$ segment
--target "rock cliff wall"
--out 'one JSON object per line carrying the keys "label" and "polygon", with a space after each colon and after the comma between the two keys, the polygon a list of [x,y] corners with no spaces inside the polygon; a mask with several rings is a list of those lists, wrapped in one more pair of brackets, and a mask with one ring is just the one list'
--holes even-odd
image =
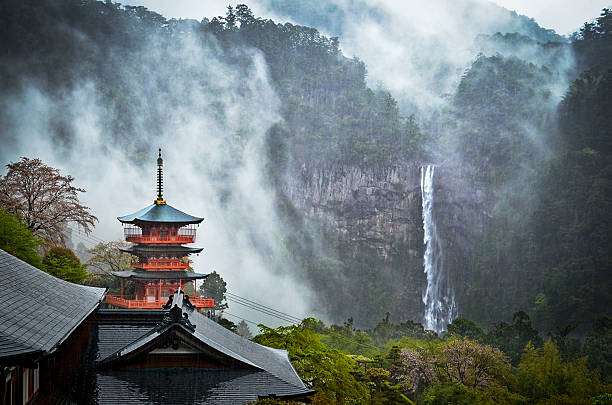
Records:
{"label": "rock cliff wall", "polygon": [[[381,318],[388,310],[396,322],[411,319],[421,322],[423,313],[422,295],[426,281],[423,271],[423,232],[421,190],[421,165],[417,163],[404,163],[386,167],[360,167],[348,165],[307,165],[294,168],[281,187],[281,191],[295,207],[309,219],[317,222],[357,249],[366,247],[376,251],[380,260],[377,271],[389,284],[382,303],[371,309]],[[465,269],[469,265],[487,222],[486,206],[490,197],[475,171],[468,166],[442,165],[436,168],[435,188],[436,199],[434,207],[438,221],[438,230],[443,243],[445,267],[456,287],[459,312],[461,316],[461,295],[466,290]],[[352,317],[354,313],[349,307],[345,314]]]}

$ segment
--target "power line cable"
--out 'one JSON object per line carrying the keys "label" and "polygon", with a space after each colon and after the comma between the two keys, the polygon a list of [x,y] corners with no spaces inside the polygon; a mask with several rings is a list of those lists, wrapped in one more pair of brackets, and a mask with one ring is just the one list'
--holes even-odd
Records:
{"label": "power line cable", "polygon": [[256,302],[232,293],[226,292],[225,295],[229,298],[235,298],[239,299],[256,306],[260,307],[278,314],[278,315],[292,319],[297,322],[301,322],[303,319],[275,309]]}
{"label": "power line cable", "polygon": [[101,243],[106,243],[106,241],[98,237],[91,233],[87,233],[79,229],[78,226],[74,229],[73,227],[68,225],[67,228],[71,229],[72,231],[92,240]]}
{"label": "power line cable", "polygon": [[97,243],[85,238],[84,238],[77,234],[73,235],[73,236],[77,237],[81,241],[91,245],[91,247],[95,247],[97,244]]}
{"label": "power line cable", "polygon": [[258,311],[266,314],[286,321],[292,323],[299,323],[302,321],[293,318],[282,315],[272,311],[266,309],[235,298],[227,297],[227,299],[234,303],[237,303],[244,306]]}
{"label": "power line cable", "polygon": [[232,297],[231,295],[228,299],[241,302],[255,307],[263,311],[274,314],[276,316],[289,320],[293,322],[300,323],[303,319],[288,314],[284,312],[266,306],[247,299],[243,297],[240,297],[235,295]]}
{"label": "power line cable", "polygon": [[74,230],[74,228],[70,227],[67,228],[73,231],[70,235],[70,237],[76,237],[93,245],[94,246],[98,245],[100,243],[104,243],[104,241],[101,241],[93,238],[88,235],[83,233],[79,231]]}
{"label": "power line cable", "polygon": [[246,307],[263,313],[269,316],[282,320],[291,324],[295,323],[295,320],[288,318],[283,317],[278,315],[274,313],[250,304],[242,302],[238,300],[231,298],[228,297],[228,300],[230,300],[235,303],[242,305]]}

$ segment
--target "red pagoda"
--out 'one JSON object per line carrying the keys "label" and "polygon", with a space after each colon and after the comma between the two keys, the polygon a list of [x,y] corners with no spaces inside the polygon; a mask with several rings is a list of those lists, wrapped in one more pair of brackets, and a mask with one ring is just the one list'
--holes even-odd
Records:
{"label": "red pagoda", "polygon": [[[135,245],[119,249],[130,254],[138,259],[131,263],[133,270],[111,273],[121,279],[121,295],[106,295],[106,302],[120,308],[161,308],[176,291],[192,281],[195,295],[190,301],[197,308],[214,308],[214,299],[197,298],[197,280],[205,278],[209,275],[191,272],[187,258],[191,253],[200,253],[202,248],[182,246],[195,241],[197,225],[204,219],[189,215],[168,205],[162,196],[163,162],[160,148],[157,163],[157,198],[153,204],[132,214],[117,218],[123,224],[125,240]],[[134,296],[124,296],[123,292],[124,280],[134,281]]]}

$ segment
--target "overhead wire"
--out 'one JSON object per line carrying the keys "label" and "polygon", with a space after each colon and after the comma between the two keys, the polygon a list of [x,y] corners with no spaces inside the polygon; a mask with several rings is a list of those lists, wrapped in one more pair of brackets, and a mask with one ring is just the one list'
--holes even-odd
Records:
{"label": "overhead wire", "polygon": [[225,294],[227,299],[234,302],[251,308],[267,314],[278,318],[283,319],[292,323],[300,323],[302,319],[284,312],[275,309],[256,302],[232,293],[226,292]]}
{"label": "overhead wire", "polygon": [[236,303],[246,307],[262,313],[275,318],[282,320],[291,324],[295,323],[299,323],[299,321],[296,322],[295,320],[290,318],[284,317],[262,308],[248,303],[242,302],[241,301],[234,298],[227,297],[227,299],[234,303]]}
{"label": "overhead wire", "polygon": [[102,239],[97,237],[93,234],[91,233],[87,233],[78,228],[78,226],[75,228],[69,225],[66,227],[71,230],[75,233],[96,243],[106,243],[106,241]]}

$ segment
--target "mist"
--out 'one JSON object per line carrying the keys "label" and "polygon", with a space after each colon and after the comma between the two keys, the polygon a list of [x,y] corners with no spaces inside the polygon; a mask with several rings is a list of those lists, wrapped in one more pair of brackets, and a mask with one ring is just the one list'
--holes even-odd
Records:
{"label": "mist", "polygon": [[[416,112],[426,117],[443,107],[456,88],[463,74],[480,51],[491,57],[499,52],[506,56],[512,55],[540,65],[560,62],[560,69],[563,76],[571,67],[574,57],[568,52],[547,58],[539,51],[534,52],[535,45],[515,48],[511,51],[506,47],[485,46],[474,41],[480,34],[492,35],[498,32],[505,33],[533,34],[535,23],[524,16],[520,18],[515,13],[485,0],[438,0],[430,2],[407,2],[400,6],[392,0],[363,0],[357,3],[340,0],[327,1],[311,8],[315,10],[309,15],[301,15],[282,6],[282,2],[271,0],[259,0],[263,8],[278,19],[289,19],[295,22],[310,25],[316,21],[323,24],[317,28],[328,35],[336,35],[340,37],[342,51],[348,57],[357,57],[365,62],[368,70],[369,85],[374,88],[381,85],[393,94],[405,114]],[[317,19],[321,14],[332,12],[328,20]],[[564,40],[550,29],[549,34],[557,40]],[[539,41],[547,42],[541,29]],[[563,88],[567,85],[566,78],[561,78]]]}
{"label": "mist", "polygon": [[[2,99],[1,112],[3,129],[0,156],[4,164],[19,160],[21,156],[40,158],[46,164],[75,177],[74,184],[87,190],[80,198],[100,220],[89,238],[73,231],[73,244],[82,242],[90,249],[99,238],[108,241],[123,238],[122,228],[116,217],[137,211],[155,200],[157,148],[161,148],[164,160],[164,197],[171,205],[192,215],[204,217],[195,245],[205,248],[201,254],[192,257],[194,270],[205,274],[216,270],[227,283],[228,291],[297,316],[310,314],[310,292],[293,277],[291,260],[281,252],[283,229],[275,213],[273,195],[264,177],[265,154],[263,148],[267,130],[279,120],[279,100],[270,85],[265,61],[257,49],[239,49],[241,61],[239,65],[226,63],[213,38],[208,42],[200,41],[185,28],[180,28],[183,33],[169,48],[160,36],[153,35],[135,51],[128,54],[115,48],[108,52],[108,67],[124,87],[120,89],[108,88],[108,84],[98,77],[65,77],[67,85],[62,91],[50,92],[38,81],[25,77],[13,94]],[[253,321],[276,326],[280,321],[230,304],[229,313]],[[98,46],[74,30],[75,41],[87,41],[87,46]],[[109,92],[114,93],[111,104],[107,101]]]}
{"label": "mist", "polygon": [[[254,14],[237,13],[238,21],[211,18],[220,11],[215,5],[202,24],[195,20],[168,20],[143,8],[91,1],[85,7],[66,5],[62,11],[72,19],[53,32],[61,45],[49,51],[42,30],[31,42],[39,46],[34,52],[13,38],[20,59],[7,57],[6,75],[18,80],[6,80],[0,102],[3,162],[16,161],[21,156],[38,157],[76,178],[76,184],[88,190],[82,199],[101,220],[91,237],[73,233],[74,244],[123,238],[117,218],[149,205],[155,197],[155,162],[158,147],[163,149],[166,200],[178,209],[204,218],[196,245],[206,249],[193,261],[196,272],[217,271],[228,283],[228,291],[298,317],[313,316],[336,323],[354,315],[356,327],[371,327],[389,310],[394,322],[422,318],[419,296],[424,282],[419,190],[411,183],[421,166],[436,165],[435,210],[447,274],[463,284],[455,290],[459,316],[466,307],[468,282],[479,286],[477,260],[486,231],[508,220],[521,236],[527,233],[539,202],[539,182],[552,155],[557,128],[556,109],[576,73],[571,43],[529,19],[482,0],[438,1],[424,5],[365,0],[355,4],[341,0],[314,3],[260,0],[250,6]],[[279,323],[230,303],[228,314],[272,325]],[[286,21],[311,26],[328,35],[339,35],[339,42],[321,37],[311,28],[284,25]],[[335,193],[327,200],[317,196],[322,181]],[[359,185],[346,180],[355,172],[361,173]],[[488,261],[488,273],[497,274],[494,260]],[[79,27],[79,15],[94,28]],[[523,303],[534,299],[524,293]]]}

